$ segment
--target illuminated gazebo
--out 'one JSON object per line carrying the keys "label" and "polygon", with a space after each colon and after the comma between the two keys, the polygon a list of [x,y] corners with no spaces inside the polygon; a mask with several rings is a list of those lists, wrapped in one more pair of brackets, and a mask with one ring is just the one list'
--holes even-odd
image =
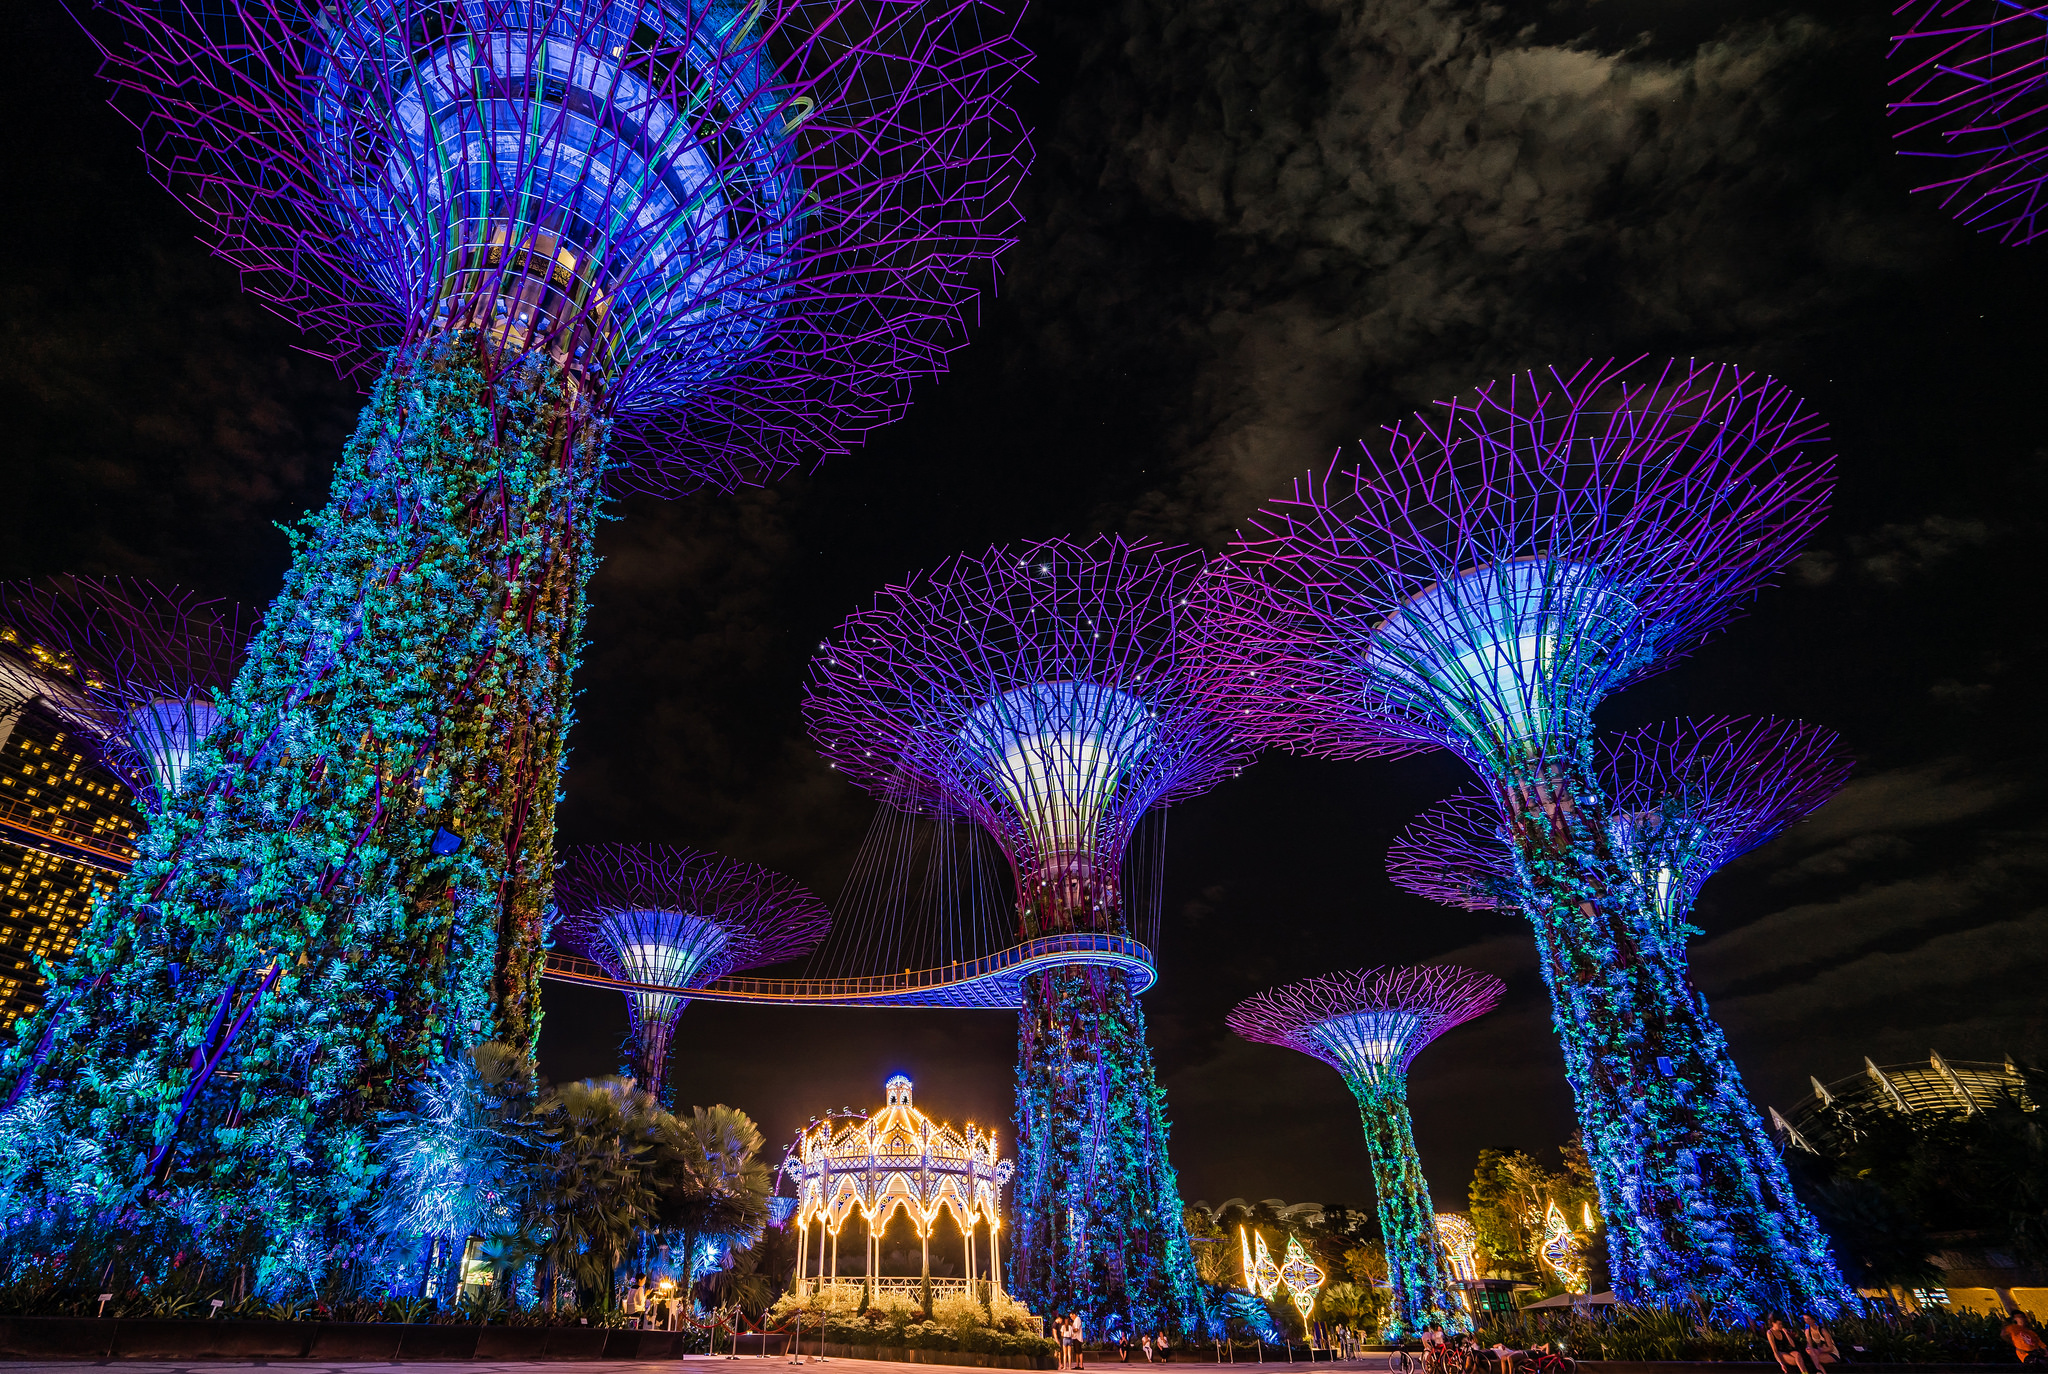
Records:
{"label": "illuminated gazebo", "polygon": [[[798,1192],[795,1220],[800,1241],[797,1277],[798,1292],[820,1292],[829,1287],[865,1292],[870,1300],[883,1295],[909,1296],[928,1305],[933,1294],[978,1295],[984,1280],[1000,1291],[1001,1189],[1013,1176],[1014,1163],[999,1158],[996,1134],[968,1124],[963,1131],[932,1120],[912,1104],[913,1080],[899,1073],[885,1082],[886,1106],[874,1115],[836,1125],[831,1118],[815,1122],[802,1133],[788,1167],[794,1174]],[[880,1237],[899,1208],[907,1213],[920,1239],[922,1273],[917,1277],[879,1278]],[[950,1214],[964,1244],[964,1278],[931,1278],[930,1242],[941,1214]],[[862,1219],[867,1259],[860,1280],[841,1280],[838,1275],[838,1244],[841,1231],[856,1214]],[[977,1239],[985,1225],[985,1266],[979,1260]],[[815,1255],[809,1237],[814,1224],[819,1227]]]}

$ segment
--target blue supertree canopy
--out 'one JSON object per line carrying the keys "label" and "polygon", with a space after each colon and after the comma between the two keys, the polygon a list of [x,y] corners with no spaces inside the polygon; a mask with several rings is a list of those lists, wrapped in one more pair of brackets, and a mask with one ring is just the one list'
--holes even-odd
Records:
{"label": "blue supertree canopy", "polygon": [[1197,595],[1212,604],[1202,645],[1212,691],[1248,733],[1304,752],[1349,758],[1439,745],[1460,754],[1489,782],[1574,751],[1590,735],[1592,710],[1609,694],[1674,660],[1716,629],[1793,555],[1824,512],[1831,463],[1811,452],[1823,440],[1820,424],[1781,383],[1727,365],[1638,363],[1519,374],[1389,428],[1385,442],[1298,484],[1292,497],[1270,504],[1202,579]]}
{"label": "blue supertree canopy", "polygon": [[1403,1075],[1419,1051],[1450,1028],[1493,1010],[1505,992],[1505,985],[1494,976],[1451,965],[1357,969],[1275,988],[1243,1001],[1226,1018],[1230,1028],[1245,1039],[1284,1046],[1318,1058],[1351,1078],[1371,1080],[1387,1074]]}
{"label": "blue supertree canopy", "polygon": [[201,217],[251,289],[324,340],[344,367],[369,367],[387,346],[468,328],[510,354],[541,349],[571,370],[620,424],[611,455],[654,491],[757,479],[793,462],[838,450],[904,408],[913,379],[941,370],[1017,221],[1010,201],[1029,158],[1028,139],[1006,103],[1027,59],[1014,34],[1017,16],[978,0],[458,0],[96,0],[92,27],[159,174]]}

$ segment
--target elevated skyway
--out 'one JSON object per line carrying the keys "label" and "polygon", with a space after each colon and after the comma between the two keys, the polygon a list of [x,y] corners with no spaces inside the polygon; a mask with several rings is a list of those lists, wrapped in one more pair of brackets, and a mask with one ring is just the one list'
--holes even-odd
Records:
{"label": "elevated skyway", "polygon": [[1140,942],[1123,936],[1072,934],[1042,937],[979,959],[895,974],[842,978],[762,978],[733,976],[699,987],[678,988],[616,979],[592,960],[557,950],[548,951],[542,978],[627,992],[657,992],[714,1002],[859,1007],[936,1007],[1013,1010],[1022,1006],[1022,983],[1026,976],[1061,967],[1083,965],[1120,970],[1132,981],[1133,992],[1143,992],[1157,980],[1152,953]]}

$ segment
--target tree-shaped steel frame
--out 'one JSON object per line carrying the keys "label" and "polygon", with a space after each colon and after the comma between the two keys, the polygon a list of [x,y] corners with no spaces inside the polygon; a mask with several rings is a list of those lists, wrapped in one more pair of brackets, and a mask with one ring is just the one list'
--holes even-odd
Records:
{"label": "tree-shaped steel frame", "polygon": [[[963,557],[884,592],[819,646],[805,708],[813,738],[832,765],[892,806],[971,819],[994,835],[1017,877],[1020,941],[1080,932],[1126,935],[1118,870],[1133,827],[1146,809],[1195,794],[1242,768],[1250,753],[1203,695],[1187,645],[1187,587],[1202,565],[1197,552],[1105,536],[1086,543],[1055,540]],[[1195,1311],[1194,1274],[1168,1151],[1168,1124],[1137,1001],[1122,973],[1076,964],[1026,978],[1019,1017],[1017,1218],[1011,1286],[1039,1311],[1079,1312],[1097,1332],[1113,1313],[1135,1329],[1188,1330]]]}
{"label": "tree-shaped steel frame", "polygon": [[[667,845],[579,845],[568,849],[556,886],[562,917],[556,938],[584,952],[619,980],[688,989],[735,972],[775,963],[809,952],[827,933],[831,916],[825,905],[798,882],[772,870],[703,851]],[[669,1042],[688,997],[640,988],[628,994],[641,1087],[658,1095],[665,1091]]]}
{"label": "tree-shaped steel frame", "polygon": [[2048,27],[2048,4],[2024,4],[2009,0],[1909,0],[1894,7],[1893,18],[1904,26],[1892,39],[1889,113],[1904,156],[1922,160],[1934,177],[1915,189],[1932,194],[1953,217],[2008,244],[2027,244],[2044,232],[2044,182],[2048,182]]}
{"label": "tree-shaped steel frame", "polygon": [[153,808],[177,788],[193,751],[219,720],[213,697],[231,683],[255,629],[253,615],[234,602],[136,578],[66,576],[35,582],[0,584],[0,620],[36,646],[61,656],[56,668],[77,685],[91,727],[139,795]]}
{"label": "tree-shaped steel frame", "polygon": [[1721,1032],[1690,983],[1683,961],[1640,920],[1637,883],[1612,838],[1616,814],[1592,766],[1592,712],[1606,696],[1688,652],[1781,569],[1822,517],[1832,474],[1819,423],[1781,383],[1727,365],[1590,365],[1516,376],[1389,428],[1384,443],[1309,480],[1256,518],[1204,580],[1204,660],[1218,703],[1262,739],[1314,754],[1356,756],[1443,745],[1467,760],[1489,792],[1523,890],[1606,1216],[1616,1292],[1635,1302],[1702,1301],[1732,1315],[1841,1308],[1849,1292],[1744,1094]]}
{"label": "tree-shaped steel frame", "polygon": [[1010,14],[979,0],[348,0],[183,0],[167,5],[98,0],[88,18],[123,107],[141,131],[155,171],[206,224],[213,244],[257,295],[316,336],[343,367],[369,369],[392,346],[464,329],[481,331],[500,353],[547,352],[594,387],[618,425],[613,479],[662,493],[756,479],[834,451],[903,412],[913,381],[943,369],[995,259],[1015,234],[1011,197],[1029,160],[1029,140],[1006,103],[1027,62]]}
{"label": "tree-shaped steel frame", "polygon": [[1435,1226],[1435,1212],[1415,1147],[1406,1086],[1407,1069],[1422,1048],[1453,1027],[1491,1011],[1505,994],[1505,984],[1490,975],[1451,965],[1358,969],[1302,981],[1262,992],[1240,1003],[1226,1018],[1231,1029],[1245,1039],[1298,1050],[1338,1069],[1358,1103],[1373,1171],[1379,1221],[1386,1246],[1392,1305],[1382,1334],[1390,1339],[1412,1337],[1431,1324],[1449,1330],[1471,1329]]}

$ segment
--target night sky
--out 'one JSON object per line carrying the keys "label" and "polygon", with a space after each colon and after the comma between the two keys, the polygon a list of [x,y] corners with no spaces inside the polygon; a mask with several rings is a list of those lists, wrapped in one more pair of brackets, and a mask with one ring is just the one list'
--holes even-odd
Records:
{"label": "night sky", "polygon": [[[2043,581],[2048,248],[2000,248],[1913,196],[1883,127],[1883,8],[1631,0],[1497,8],[1406,0],[1046,0],[1028,18],[1038,163],[1023,198],[1029,225],[955,370],[862,450],[772,488],[672,502],[622,499],[603,531],[562,838],[690,843],[780,868],[835,898],[873,807],[812,754],[797,714],[809,649],[881,583],[990,542],[1112,531],[1217,547],[1260,500],[1347,442],[1424,403],[1514,369],[1636,351],[1740,362],[1782,376],[1829,420],[1840,464],[1834,515],[1803,560],[1722,638],[1603,708],[1608,730],[1694,713],[1794,714],[1838,729],[1861,761],[1854,782],[1815,819],[1714,878],[1703,894],[1695,968],[1759,1102],[1789,1109],[1808,1086],[1892,1061],[2048,1054]],[[53,0],[29,0],[16,15],[6,91],[7,266],[0,273],[1,577],[68,571],[146,574],[263,605],[280,585],[286,521],[317,502],[361,398],[248,297],[144,170],[133,131],[102,103],[90,46]],[[1430,906],[1386,882],[1384,848],[1408,817],[1466,781],[1449,755],[1339,765],[1276,754],[1171,815],[1160,985],[1146,997],[1185,1196],[1368,1202],[1363,1140],[1339,1077],[1315,1061],[1229,1036],[1223,1014],[1269,984],[1373,962],[1455,960],[1503,975],[1508,1002],[1421,1054],[1412,1076],[1417,1139],[1440,1205],[1457,1206],[1481,1145],[1552,1151],[1571,1129],[1570,1103],[1524,923]],[[743,1106],[778,1147],[816,1110],[878,1104],[885,1074],[911,1072],[928,1111],[1010,1130],[1014,1024],[1008,1014],[696,1007],[684,1014],[672,1057],[680,1100]],[[627,1019],[618,996],[548,985],[542,1068],[557,1080],[613,1069]]]}

